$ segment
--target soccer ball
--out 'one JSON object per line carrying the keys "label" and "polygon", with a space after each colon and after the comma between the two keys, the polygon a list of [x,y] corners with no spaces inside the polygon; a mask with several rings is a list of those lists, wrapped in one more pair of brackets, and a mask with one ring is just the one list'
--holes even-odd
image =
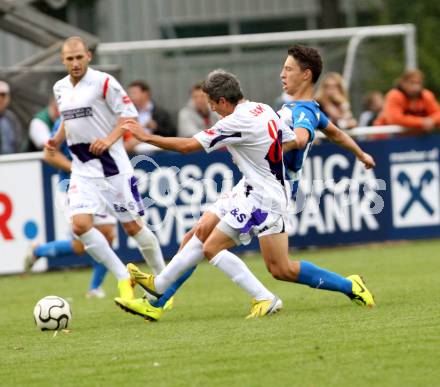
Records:
{"label": "soccer ball", "polygon": [[55,296],[47,296],[38,301],[34,309],[34,317],[37,327],[43,331],[48,330],[58,330],[67,328],[69,322],[72,318],[72,315],[69,303],[61,297]]}

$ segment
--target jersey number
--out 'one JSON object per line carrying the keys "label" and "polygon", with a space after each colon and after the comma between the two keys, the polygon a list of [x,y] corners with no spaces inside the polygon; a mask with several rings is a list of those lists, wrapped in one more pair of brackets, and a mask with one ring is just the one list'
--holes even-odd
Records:
{"label": "jersey number", "polygon": [[282,145],[281,140],[276,123],[273,119],[268,122],[268,128],[269,136],[274,140],[269,149],[268,156],[269,160],[273,163],[277,163],[281,162],[282,158]]}

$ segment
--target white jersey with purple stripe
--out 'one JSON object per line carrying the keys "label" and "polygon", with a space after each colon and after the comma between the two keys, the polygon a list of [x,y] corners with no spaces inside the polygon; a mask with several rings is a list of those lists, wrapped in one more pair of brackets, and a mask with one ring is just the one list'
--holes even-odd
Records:
{"label": "white jersey with purple stripe", "polygon": [[283,214],[286,210],[288,198],[284,181],[284,172],[282,148],[281,142],[284,136],[284,141],[295,139],[293,131],[283,125],[278,116],[269,105],[261,103],[246,101],[237,105],[233,113],[218,121],[212,128],[199,133],[194,136],[208,153],[219,148],[226,147],[244,177],[244,188],[246,197],[250,198],[255,205],[256,209],[277,214]]}
{"label": "white jersey with purple stripe", "polygon": [[89,151],[90,144],[99,138],[105,138],[114,128],[117,121],[120,117],[138,117],[137,110],[122,87],[113,76],[103,72],[88,68],[86,75],[73,87],[69,75],[57,82],[54,86],[54,93],[65,128],[68,146],[73,155],[72,174],[87,177],[109,177],[118,174],[133,174],[133,169],[123,145],[122,137],[111,148],[98,157]]}

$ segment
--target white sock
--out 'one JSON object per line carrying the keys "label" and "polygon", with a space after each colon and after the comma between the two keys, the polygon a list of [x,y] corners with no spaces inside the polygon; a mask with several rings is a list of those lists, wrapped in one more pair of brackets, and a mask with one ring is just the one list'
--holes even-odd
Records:
{"label": "white sock", "polygon": [[125,266],[111,248],[108,242],[102,233],[95,228],[91,228],[90,230],[78,237],[84,245],[86,251],[97,261],[105,265],[114,275],[118,280],[130,278],[130,276]]}
{"label": "white sock", "polygon": [[159,242],[155,234],[150,230],[147,227],[143,226],[141,230],[137,234],[133,236],[137,243],[140,251],[145,261],[151,269],[154,275],[158,275],[166,266],[164,260]]}
{"label": "white sock", "polygon": [[203,243],[194,235],[185,245],[180,252],[178,252],[159,275],[155,277],[154,283],[157,292],[161,294],[175,281],[190,268],[195,266],[203,260]]}
{"label": "white sock", "polygon": [[255,276],[248,268],[242,260],[232,253],[227,250],[222,250],[209,262],[223,271],[233,282],[237,284],[254,298],[259,301],[273,299],[275,295],[269,291]]}

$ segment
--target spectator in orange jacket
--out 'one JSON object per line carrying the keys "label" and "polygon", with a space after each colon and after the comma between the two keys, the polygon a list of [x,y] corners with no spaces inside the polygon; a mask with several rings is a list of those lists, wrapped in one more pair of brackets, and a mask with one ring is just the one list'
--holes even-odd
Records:
{"label": "spectator in orange jacket", "polygon": [[429,133],[436,127],[440,127],[440,107],[433,93],[423,87],[424,79],[424,74],[418,69],[406,71],[400,78],[396,87],[388,92],[385,98],[384,107],[378,118],[374,121],[374,125],[399,125],[408,128],[404,135],[409,135]]}

